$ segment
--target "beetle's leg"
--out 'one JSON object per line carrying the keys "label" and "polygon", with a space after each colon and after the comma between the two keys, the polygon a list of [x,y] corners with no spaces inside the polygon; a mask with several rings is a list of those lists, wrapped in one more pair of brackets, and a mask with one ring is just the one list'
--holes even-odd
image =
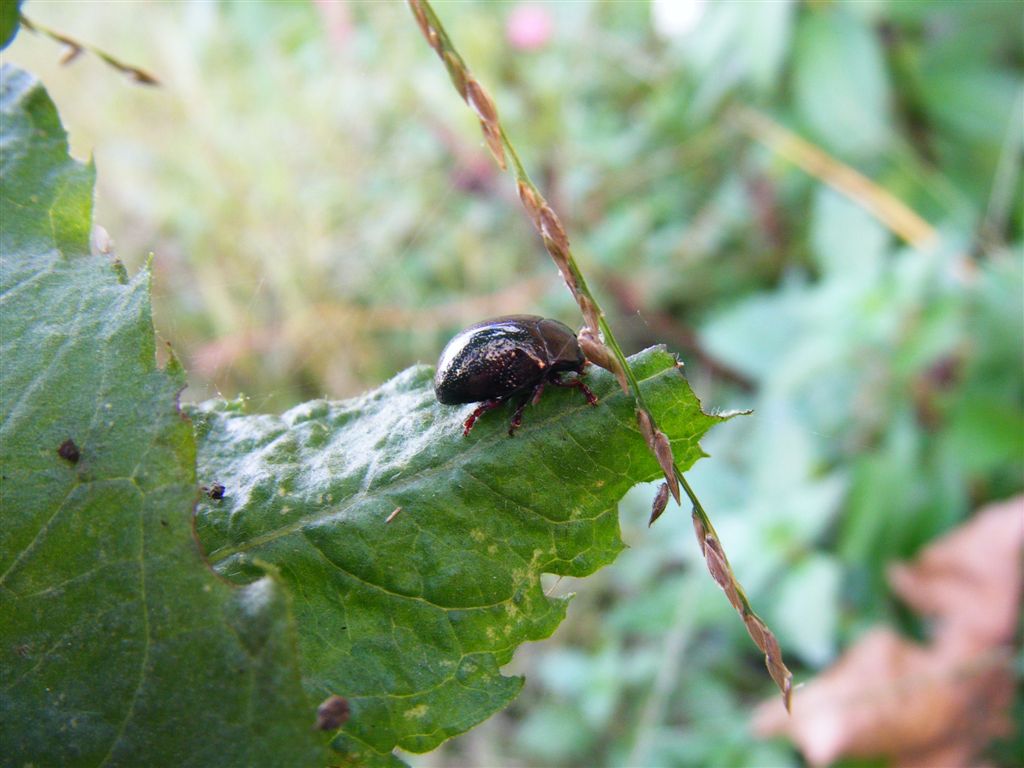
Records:
{"label": "beetle's leg", "polygon": [[527,404],[531,400],[527,398],[517,407],[513,415],[508,431],[508,436],[513,437],[516,430],[520,427],[524,410]]}
{"label": "beetle's leg", "polygon": [[468,436],[478,418],[487,412],[496,408],[505,401],[501,399],[492,399],[481,402],[478,406],[464,422],[464,436]]}
{"label": "beetle's leg", "polygon": [[538,402],[545,387],[545,382],[541,382],[534,387],[530,396],[524,399],[516,409],[513,415],[508,432],[510,437],[514,436],[515,431],[521,426],[522,418],[525,407],[528,403],[535,404]]}
{"label": "beetle's leg", "polygon": [[580,389],[586,398],[588,403],[593,406],[598,406],[598,399],[581,378],[576,377],[568,379],[563,379],[559,377],[553,377],[550,381],[557,386]]}

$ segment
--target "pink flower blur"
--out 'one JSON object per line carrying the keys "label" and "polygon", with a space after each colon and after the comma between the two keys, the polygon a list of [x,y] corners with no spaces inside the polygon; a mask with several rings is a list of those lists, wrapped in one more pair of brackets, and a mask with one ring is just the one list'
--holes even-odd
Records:
{"label": "pink flower blur", "polygon": [[320,13],[327,35],[334,47],[339,48],[344,48],[353,31],[353,27],[349,8],[346,3],[335,0],[314,0],[314,4]]}
{"label": "pink flower blur", "polygon": [[549,10],[539,5],[527,3],[517,5],[509,15],[506,24],[506,38],[512,46],[520,50],[536,50],[545,46],[550,39],[553,25],[553,20]]}

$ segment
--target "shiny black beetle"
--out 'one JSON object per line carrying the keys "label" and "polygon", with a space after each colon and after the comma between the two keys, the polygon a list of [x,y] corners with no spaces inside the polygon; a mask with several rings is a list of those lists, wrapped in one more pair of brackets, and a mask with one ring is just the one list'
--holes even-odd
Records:
{"label": "shiny black beetle", "polygon": [[573,331],[561,322],[533,315],[510,315],[477,323],[459,333],[447,344],[440,357],[434,382],[436,398],[443,404],[481,403],[464,422],[464,435],[468,435],[478,418],[518,394],[526,395],[515,411],[508,432],[511,437],[521,424],[524,408],[528,402],[537,402],[547,384],[579,388],[592,406],[597,404],[597,399],[580,378],[562,379],[563,373],[574,372],[581,375],[587,363]]}

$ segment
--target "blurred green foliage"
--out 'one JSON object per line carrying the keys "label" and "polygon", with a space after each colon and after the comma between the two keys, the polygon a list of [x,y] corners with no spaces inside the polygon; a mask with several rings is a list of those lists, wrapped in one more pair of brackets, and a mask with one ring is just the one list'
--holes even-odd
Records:
{"label": "blurred green foliage", "polygon": [[[1022,272],[1023,6],[1018,2],[677,3],[690,17],[641,3],[544,4],[548,34],[514,44],[518,3],[437,3],[437,9],[474,73],[490,89],[523,159],[565,221],[581,265],[629,352],[659,341],[683,353],[693,385],[710,406],[756,409],[712,433],[704,445],[712,455],[691,476],[758,611],[777,632],[799,678],[812,675],[875,621],[926,634],[889,594],[883,572],[986,502],[1024,490],[1024,276]],[[27,4],[26,14],[145,67],[165,83],[161,89],[139,90],[92,58],[60,70],[52,42],[22,34],[4,55],[41,75],[61,109],[79,156],[94,152],[101,171],[97,215],[130,265],[155,251],[157,327],[191,370],[191,398],[245,391],[260,409],[280,409],[310,397],[351,395],[415,361],[431,362],[452,331],[488,315],[527,310],[574,321],[575,309],[520,209],[510,180],[497,175],[477,130],[403,6],[396,4],[211,3],[115,5]],[[800,761],[784,744],[756,741],[741,724],[772,687],[745,632],[703,569],[686,516],[668,511],[652,535],[643,528],[653,488],[629,493],[622,506],[627,553],[586,583],[553,582],[555,592],[580,591],[554,640],[521,650],[511,668],[529,675],[523,695],[509,710],[416,763],[420,765],[789,765]],[[859,172],[928,222],[936,237],[915,248],[834,187],[834,178],[797,169],[738,118],[738,107],[755,109]],[[1020,733],[992,753],[1004,765],[1024,749]]]}

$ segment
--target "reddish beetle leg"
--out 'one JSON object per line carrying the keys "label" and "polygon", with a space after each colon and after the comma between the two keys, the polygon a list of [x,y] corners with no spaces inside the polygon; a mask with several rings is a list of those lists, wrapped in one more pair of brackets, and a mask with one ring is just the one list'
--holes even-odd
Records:
{"label": "reddish beetle leg", "polygon": [[[562,379],[558,377],[554,377],[548,380],[538,383],[532,390],[530,396],[526,397],[517,407],[513,414],[507,434],[511,437],[521,425],[524,412],[527,404],[536,405],[539,401],[547,383],[562,387],[579,389],[584,395],[591,406],[598,406],[598,399],[582,380],[578,378]],[[496,398],[481,402],[465,421],[463,435],[468,436],[476,422],[482,415],[502,405],[509,398]]]}
{"label": "reddish beetle leg", "polygon": [[598,406],[598,399],[582,380],[576,377],[565,380],[558,378],[552,379],[550,383],[563,387],[580,389],[591,406]]}
{"label": "reddish beetle leg", "polygon": [[528,403],[536,406],[545,388],[545,382],[542,381],[535,386],[530,397],[525,398],[516,409],[513,415],[508,432],[509,437],[513,437],[515,432],[521,425],[524,409]]}
{"label": "reddish beetle leg", "polygon": [[481,403],[464,422],[464,428],[463,435],[468,436],[478,418],[485,413],[498,407],[504,402],[504,399],[489,399]]}

